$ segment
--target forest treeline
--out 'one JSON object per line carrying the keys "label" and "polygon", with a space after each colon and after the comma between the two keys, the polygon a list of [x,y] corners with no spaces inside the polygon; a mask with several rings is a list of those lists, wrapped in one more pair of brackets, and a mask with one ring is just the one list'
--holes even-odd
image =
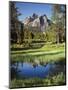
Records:
{"label": "forest treeline", "polygon": [[[10,38],[11,44],[23,44],[21,45],[25,44],[26,46],[26,43],[29,45],[33,42],[37,41],[40,42],[42,41],[56,43],[61,43],[66,41],[65,35],[66,29],[66,19],[65,21],[66,17],[66,6],[64,5],[56,4],[52,6],[52,15],[51,20],[53,23],[49,26],[48,27],[47,29],[46,27],[45,33],[39,32],[33,32],[33,28],[29,28],[24,26],[24,25],[20,20],[19,22],[18,16],[22,15],[21,14],[19,11],[19,9],[20,8],[16,7],[15,3],[16,4],[15,2],[10,2]],[[37,27],[36,30],[38,29]]]}

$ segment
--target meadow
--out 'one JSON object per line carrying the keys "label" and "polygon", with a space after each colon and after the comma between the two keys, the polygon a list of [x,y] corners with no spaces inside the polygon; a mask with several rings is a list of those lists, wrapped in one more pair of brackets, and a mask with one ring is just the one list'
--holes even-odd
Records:
{"label": "meadow", "polygon": [[42,47],[37,49],[33,49],[21,50],[17,50],[13,51],[13,50],[9,53],[12,53],[10,55],[11,59],[10,57],[11,61],[18,61],[27,62],[25,61],[30,62],[34,62],[35,61],[42,62],[47,63],[45,62],[55,61],[60,59],[65,58],[65,43],[61,44],[46,44]]}

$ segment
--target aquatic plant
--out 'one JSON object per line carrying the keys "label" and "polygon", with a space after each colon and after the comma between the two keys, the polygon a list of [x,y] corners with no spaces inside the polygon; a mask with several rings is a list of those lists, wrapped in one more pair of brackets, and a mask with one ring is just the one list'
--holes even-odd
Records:
{"label": "aquatic plant", "polygon": [[14,88],[25,87],[30,87],[34,86],[32,87],[41,86],[51,86],[56,85],[54,86],[59,85],[65,85],[66,83],[66,81],[65,76],[63,72],[60,72],[60,73],[51,77],[49,75],[48,77],[43,79],[39,78],[32,78],[24,79],[26,78],[22,79],[15,79],[10,82],[10,88]]}

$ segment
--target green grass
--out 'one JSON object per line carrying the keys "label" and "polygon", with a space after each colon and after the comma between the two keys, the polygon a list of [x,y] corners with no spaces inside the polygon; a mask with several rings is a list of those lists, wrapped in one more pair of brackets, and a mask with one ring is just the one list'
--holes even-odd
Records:
{"label": "green grass", "polygon": [[30,49],[24,50],[26,49],[23,50],[11,51],[11,54],[18,54],[21,53],[19,54],[23,53],[21,54],[25,53],[36,52],[40,52],[44,51],[43,52],[48,51],[52,51],[56,50],[54,51],[58,50],[56,51],[60,50],[64,50],[65,48],[65,43],[61,44],[46,44],[42,47],[38,49]]}
{"label": "green grass", "polygon": [[30,55],[24,55],[26,56],[20,55],[18,55],[14,56],[16,55],[13,56],[12,54],[11,59],[13,61],[20,61],[27,62],[25,61],[30,62],[34,62],[36,60],[40,61],[41,63],[41,61],[45,63],[47,62],[59,60],[62,58],[66,57],[65,56],[64,52],[60,53],[55,54],[57,53],[51,54],[49,54],[45,55],[47,54],[37,55],[32,55],[34,56]]}
{"label": "green grass", "polygon": [[66,81],[65,80],[65,74],[64,76],[63,72],[60,73],[54,76],[45,78],[43,79],[39,78],[35,78],[23,79],[15,79],[10,82],[10,88],[14,88],[25,87],[30,87],[43,86],[52,86],[56,85],[54,86],[59,85],[65,85]]}
{"label": "green grass", "polygon": [[55,44],[47,44],[41,48],[37,49],[33,49],[23,50],[13,51],[9,52],[11,53],[10,58],[11,56],[11,61],[20,61],[27,62],[25,61],[30,62],[34,62],[36,60],[40,62],[46,63],[47,62],[59,60],[62,58],[65,58],[65,44],[64,43],[62,44],[57,44],[59,45]]}

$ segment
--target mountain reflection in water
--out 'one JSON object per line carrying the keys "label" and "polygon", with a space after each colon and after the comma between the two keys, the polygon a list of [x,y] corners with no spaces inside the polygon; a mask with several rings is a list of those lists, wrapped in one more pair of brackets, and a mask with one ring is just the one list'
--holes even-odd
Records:
{"label": "mountain reflection in water", "polygon": [[62,65],[59,63],[49,63],[45,65],[39,65],[41,64],[34,66],[30,63],[26,62],[27,63],[23,62],[25,63],[19,62],[18,62],[16,63],[11,64],[11,79],[15,78],[13,77],[22,78],[33,78],[34,77],[45,78],[49,75],[53,75],[60,72],[64,72],[65,70],[65,66],[63,63]]}

